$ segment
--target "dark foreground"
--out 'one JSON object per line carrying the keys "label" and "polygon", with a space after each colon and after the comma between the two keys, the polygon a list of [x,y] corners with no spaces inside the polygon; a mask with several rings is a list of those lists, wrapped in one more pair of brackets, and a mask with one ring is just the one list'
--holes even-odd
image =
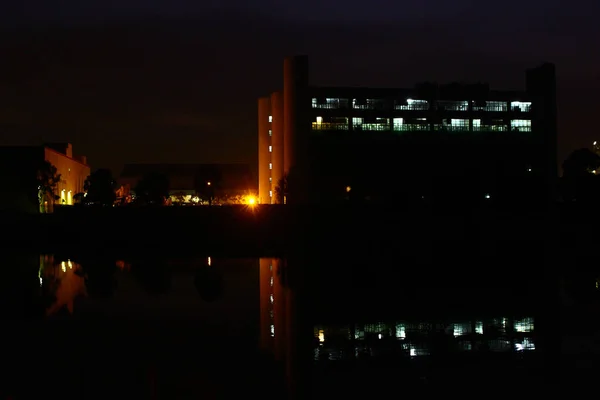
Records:
{"label": "dark foreground", "polygon": [[591,242],[597,234],[595,227],[600,221],[600,216],[591,205],[537,204],[502,206],[490,203],[471,208],[459,205],[447,205],[440,207],[406,204],[393,206],[365,205],[325,206],[239,206],[134,208],[122,207],[97,209],[74,207],[64,207],[53,214],[35,215],[0,214],[0,219],[6,235],[0,245],[4,248],[46,253],[64,250],[90,252],[101,250],[120,257],[127,253],[136,254],[150,247],[156,252],[219,255],[226,257],[242,257],[283,256],[310,252],[316,255],[351,248],[362,250],[369,248],[380,253],[393,254],[396,246],[408,243],[419,245],[432,241],[443,242],[478,242],[486,244],[519,241],[540,243],[551,248],[556,246],[556,242],[575,243]]}

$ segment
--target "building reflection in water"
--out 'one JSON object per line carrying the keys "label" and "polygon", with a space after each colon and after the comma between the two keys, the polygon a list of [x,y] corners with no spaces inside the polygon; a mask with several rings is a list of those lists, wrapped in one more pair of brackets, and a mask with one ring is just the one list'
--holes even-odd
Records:
{"label": "building reflection in water", "polygon": [[74,308],[74,302],[77,298],[87,296],[86,286],[81,271],[81,266],[70,260],[58,260],[52,255],[41,255],[40,258],[39,276],[40,284],[43,290],[51,299],[51,303],[46,309],[46,315],[52,315],[65,308],[72,315]]}
{"label": "building reflection in water", "polygon": [[[260,334],[262,347],[272,353],[284,368],[290,391],[297,393],[298,387],[311,387],[311,370],[322,363],[346,360],[377,360],[417,362],[439,359],[438,355],[447,360],[469,358],[478,354],[487,357],[506,359],[502,354],[523,357],[536,353],[536,334],[534,317],[529,315],[503,315],[474,318],[453,319],[449,317],[400,319],[392,317],[384,321],[377,321],[381,315],[371,322],[367,314],[359,320],[352,321],[352,313],[340,317],[342,310],[331,309],[325,314],[316,312],[322,307],[318,304],[319,290],[312,280],[319,280],[319,273],[307,279],[301,260],[260,258]],[[337,324],[317,323],[315,316],[323,321],[336,320]],[[322,289],[336,293],[329,285],[319,285]],[[338,303],[352,309],[354,302]]]}
{"label": "building reflection in water", "polygon": [[515,319],[505,318],[492,318],[484,320],[476,320],[445,323],[433,321],[406,321],[385,323],[359,324],[336,326],[318,325],[314,327],[314,360],[335,360],[356,359],[390,355],[415,357],[431,355],[443,343],[443,350],[459,353],[466,352],[518,352],[535,350],[534,318],[528,317]]}
{"label": "building reflection in water", "polygon": [[[458,352],[488,351],[493,352],[515,352],[535,350],[535,341],[534,318],[530,316],[512,317],[494,317],[451,321],[428,320],[424,321],[412,320],[388,322],[360,323],[353,323],[342,325],[315,325],[305,318],[301,321],[311,325],[313,331],[311,336],[315,359],[323,359],[324,354],[329,360],[353,358],[365,355],[374,356],[381,353],[386,346],[391,351],[402,353],[412,357],[430,355],[432,348],[439,347],[439,338],[446,338],[445,347]],[[286,343],[290,337],[292,326],[297,326],[300,321],[295,313],[305,310],[292,303],[292,299],[298,296],[298,290],[291,287],[289,261],[275,258],[260,258],[261,343],[263,348],[271,350],[277,359],[284,360],[289,356]],[[310,288],[302,288],[310,292]]]}

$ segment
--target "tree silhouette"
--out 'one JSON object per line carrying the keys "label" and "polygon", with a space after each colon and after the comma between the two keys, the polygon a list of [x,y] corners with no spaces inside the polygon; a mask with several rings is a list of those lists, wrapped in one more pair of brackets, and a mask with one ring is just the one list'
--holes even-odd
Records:
{"label": "tree silhouette", "polygon": [[56,189],[61,180],[61,174],[57,173],[57,168],[48,161],[43,161],[37,171],[37,176],[36,176],[38,188],[38,201],[41,213],[46,213],[51,211],[50,207],[53,205],[54,201],[60,199],[56,194]]}
{"label": "tree silhouette", "polygon": [[169,190],[170,184],[167,176],[158,172],[152,172],[142,178],[137,184],[134,190],[136,195],[136,202],[143,204],[164,205],[169,196]]}
{"label": "tree silhouette", "polygon": [[209,168],[205,168],[197,172],[194,178],[194,183],[195,191],[202,200],[207,200],[211,206],[212,205],[217,192],[221,187],[221,179],[222,179],[220,171],[215,167],[211,167]]}
{"label": "tree silhouette", "polygon": [[288,195],[288,181],[287,174],[286,174],[281,178],[279,180],[275,188],[275,193],[276,203],[279,204],[284,204]]}
{"label": "tree silhouette", "polygon": [[115,188],[116,190],[116,183],[110,170],[106,169],[98,169],[90,174],[84,182],[84,190],[86,191],[85,202],[88,203],[97,204],[107,206],[112,206],[116,199]]}
{"label": "tree silhouette", "polygon": [[600,156],[595,153],[591,150],[585,148],[576,150],[563,162],[563,176],[560,182],[560,188],[564,200],[571,201],[590,201],[600,199],[600,176],[596,175],[596,171],[600,166]]}
{"label": "tree silhouette", "polygon": [[594,173],[600,166],[600,155],[589,149],[584,148],[573,151],[563,163],[563,176],[568,177],[576,177],[587,176]]}

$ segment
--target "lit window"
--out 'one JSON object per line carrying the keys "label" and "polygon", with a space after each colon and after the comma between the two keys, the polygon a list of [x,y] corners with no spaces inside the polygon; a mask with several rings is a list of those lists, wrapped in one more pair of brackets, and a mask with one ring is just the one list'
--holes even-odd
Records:
{"label": "lit window", "polygon": [[511,109],[512,111],[525,112],[530,112],[532,103],[530,102],[513,101],[512,103],[511,101]]}
{"label": "lit window", "polygon": [[272,136],[272,131],[270,128],[268,132],[269,136]]}
{"label": "lit window", "polygon": [[461,130],[468,131],[469,129],[469,120],[467,119],[451,119],[451,128],[454,130]]}
{"label": "lit window", "polygon": [[475,332],[478,334],[483,334],[483,322],[481,321],[477,321],[475,325]]}
{"label": "lit window", "polygon": [[272,152],[272,147],[273,146],[269,145],[269,152]]}
{"label": "lit window", "polygon": [[317,116],[316,119],[316,123],[318,124],[322,124],[323,120],[324,119],[320,116]]}
{"label": "lit window", "polygon": [[268,121],[271,122],[272,122],[272,118],[271,114],[268,118]]}
{"label": "lit window", "polygon": [[272,169],[272,163],[269,163],[269,169]]}
{"label": "lit window", "polygon": [[534,320],[532,317],[528,317],[522,319],[516,320],[514,324],[514,328],[516,332],[530,332],[534,331]]}
{"label": "lit window", "polygon": [[272,183],[272,177],[269,177],[269,182]]}
{"label": "lit window", "polygon": [[321,341],[321,343],[325,341],[325,339],[324,330],[319,330],[318,333],[318,339],[320,343]]}
{"label": "lit window", "polygon": [[526,132],[530,132],[531,130],[531,120],[511,120],[511,130],[515,131]]}
{"label": "lit window", "polygon": [[273,197],[273,195],[272,191],[269,191],[269,197]]}

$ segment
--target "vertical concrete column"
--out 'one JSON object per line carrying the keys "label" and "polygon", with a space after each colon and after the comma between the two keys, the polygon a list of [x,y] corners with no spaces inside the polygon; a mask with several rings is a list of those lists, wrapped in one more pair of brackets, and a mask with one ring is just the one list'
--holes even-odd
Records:
{"label": "vertical concrete column", "polygon": [[532,116],[532,129],[534,134],[539,137],[543,135],[541,139],[543,150],[545,154],[546,165],[542,167],[546,169],[546,182],[548,189],[548,200],[549,204],[553,205],[557,196],[558,167],[557,154],[557,140],[558,136],[557,127],[556,80],[556,68],[554,64],[547,63],[537,68],[531,69],[526,72],[526,89],[528,94],[533,97],[532,109],[530,113]]}
{"label": "vertical concrete column", "polygon": [[277,203],[276,193],[275,189],[281,178],[283,178],[285,169],[284,162],[284,109],[283,92],[274,92],[270,98],[272,114],[272,122],[271,127],[272,131],[271,142],[272,149],[271,156],[271,161],[273,165],[273,169],[271,170],[273,197],[273,203]]}
{"label": "vertical concrete column", "polygon": [[269,194],[271,187],[269,179],[271,175],[271,171],[269,168],[269,164],[271,161],[271,154],[269,151],[269,145],[271,145],[271,138],[269,135],[269,130],[271,130],[271,122],[269,122],[269,117],[271,114],[271,106],[270,97],[266,97],[258,99],[258,188],[259,204],[270,204],[271,200]]}
{"label": "vertical concrete column", "polygon": [[284,146],[284,172],[288,174],[289,188],[289,204],[302,204],[309,202],[308,189],[308,174],[309,158],[307,145],[310,123],[309,111],[310,103],[308,81],[308,58],[303,56],[285,58],[284,65]]}

